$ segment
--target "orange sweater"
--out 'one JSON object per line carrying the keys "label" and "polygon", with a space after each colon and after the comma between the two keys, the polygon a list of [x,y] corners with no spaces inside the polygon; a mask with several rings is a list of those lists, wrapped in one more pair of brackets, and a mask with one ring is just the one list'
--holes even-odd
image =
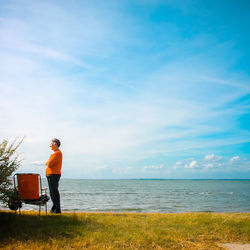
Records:
{"label": "orange sweater", "polygon": [[57,151],[52,154],[51,155],[49,159],[46,163],[47,166],[46,171],[46,177],[47,175],[56,174],[61,174],[62,162],[62,152],[59,150]]}

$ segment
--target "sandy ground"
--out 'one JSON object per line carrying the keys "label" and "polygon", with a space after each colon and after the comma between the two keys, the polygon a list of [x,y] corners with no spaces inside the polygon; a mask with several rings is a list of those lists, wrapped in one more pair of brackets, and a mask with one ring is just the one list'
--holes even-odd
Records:
{"label": "sandy ground", "polygon": [[226,249],[231,250],[250,250],[250,244],[243,244],[229,243],[225,243],[220,245]]}

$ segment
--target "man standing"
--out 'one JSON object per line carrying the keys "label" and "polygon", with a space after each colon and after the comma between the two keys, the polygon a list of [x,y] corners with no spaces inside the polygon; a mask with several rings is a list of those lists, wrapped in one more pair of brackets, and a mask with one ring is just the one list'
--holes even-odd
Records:
{"label": "man standing", "polygon": [[47,167],[46,170],[46,174],[48,182],[50,193],[51,198],[53,203],[53,205],[51,209],[51,213],[61,213],[60,200],[60,196],[58,188],[61,175],[62,161],[62,157],[63,159],[62,153],[59,148],[61,144],[59,140],[55,138],[51,140],[50,148],[55,152],[51,154],[51,155],[49,159],[46,163]]}

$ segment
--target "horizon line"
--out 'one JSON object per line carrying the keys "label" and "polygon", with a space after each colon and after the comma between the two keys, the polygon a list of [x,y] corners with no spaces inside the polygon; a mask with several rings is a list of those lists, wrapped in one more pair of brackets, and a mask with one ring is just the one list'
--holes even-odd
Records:
{"label": "horizon line", "polygon": [[63,179],[67,179],[84,180],[233,180],[250,181],[250,178],[79,178],[65,177],[60,178]]}

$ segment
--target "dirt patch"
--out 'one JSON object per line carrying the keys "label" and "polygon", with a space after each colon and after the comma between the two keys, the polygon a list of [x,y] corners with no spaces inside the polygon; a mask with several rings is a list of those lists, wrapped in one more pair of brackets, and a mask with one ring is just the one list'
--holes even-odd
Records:
{"label": "dirt patch", "polygon": [[226,249],[231,250],[250,250],[250,244],[246,244],[232,243],[224,243],[220,245]]}

